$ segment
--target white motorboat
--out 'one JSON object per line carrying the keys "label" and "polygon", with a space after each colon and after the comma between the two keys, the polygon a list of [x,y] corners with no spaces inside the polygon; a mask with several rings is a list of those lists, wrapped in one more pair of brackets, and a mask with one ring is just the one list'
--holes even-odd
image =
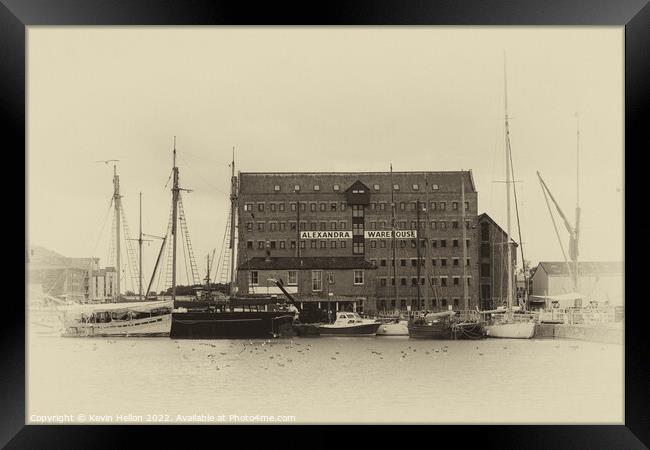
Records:
{"label": "white motorboat", "polygon": [[156,301],[152,302],[113,303],[99,304],[83,304],[61,307],[64,330],[61,336],[68,337],[108,337],[123,336],[127,337],[138,336],[168,336],[170,332],[172,305],[172,301]]}
{"label": "white motorboat", "polygon": [[337,312],[335,323],[327,324],[319,324],[320,336],[334,335],[339,336],[372,336],[376,335],[381,323],[373,319],[362,319],[357,313],[351,312]]}

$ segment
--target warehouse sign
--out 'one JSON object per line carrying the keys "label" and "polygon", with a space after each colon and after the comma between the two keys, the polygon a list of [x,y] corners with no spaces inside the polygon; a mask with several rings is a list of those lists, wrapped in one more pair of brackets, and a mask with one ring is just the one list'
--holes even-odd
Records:
{"label": "warehouse sign", "polygon": [[[370,239],[392,239],[393,237],[392,230],[380,231],[371,231],[369,230],[364,233],[365,238]],[[395,239],[416,239],[416,230],[395,230]]]}
{"label": "warehouse sign", "polygon": [[300,239],[352,239],[352,231],[300,231]]}

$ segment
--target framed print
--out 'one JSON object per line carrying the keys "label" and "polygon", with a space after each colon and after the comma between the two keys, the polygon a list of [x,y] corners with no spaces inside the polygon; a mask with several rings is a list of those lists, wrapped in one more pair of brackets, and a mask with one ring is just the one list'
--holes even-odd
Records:
{"label": "framed print", "polygon": [[[626,263],[626,212],[638,213],[643,200],[627,202],[629,190],[626,162],[642,152],[647,95],[649,8],[646,1],[600,2],[398,2],[322,4],[313,12],[282,5],[253,7],[227,2],[48,2],[3,0],[0,8],[5,156],[25,155],[4,164],[13,176],[17,161],[24,163],[25,309],[6,302],[3,444],[9,448],[78,447],[96,443],[120,447],[126,433],[222,433],[239,429],[230,425],[434,425],[423,432],[493,448],[644,448],[648,443],[648,374],[642,323],[648,311],[642,295],[627,295],[625,279],[643,285],[633,274],[642,264]],[[16,181],[5,181],[8,212],[14,209]],[[628,222],[643,229],[641,214]]]}

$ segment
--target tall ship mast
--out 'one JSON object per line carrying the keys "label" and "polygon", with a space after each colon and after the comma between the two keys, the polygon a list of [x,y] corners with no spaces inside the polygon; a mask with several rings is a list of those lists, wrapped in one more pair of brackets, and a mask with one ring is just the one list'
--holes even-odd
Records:
{"label": "tall ship mast", "polygon": [[513,287],[514,281],[511,242],[511,184],[513,184],[512,175],[512,165],[508,108],[507,85],[507,75],[505,58],[504,54],[504,108],[505,112],[504,119],[505,136],[506,204],[506,234],[505,238],[507,265],[507,309],[503,312],[499,314],[493,314],[491,322],[486,326],[486,330],[488,337],[506,338],[519,338],[528,339],[533,337],[535,332],[535,323],[530,317],[524,316],[518,317],[513,310]]}

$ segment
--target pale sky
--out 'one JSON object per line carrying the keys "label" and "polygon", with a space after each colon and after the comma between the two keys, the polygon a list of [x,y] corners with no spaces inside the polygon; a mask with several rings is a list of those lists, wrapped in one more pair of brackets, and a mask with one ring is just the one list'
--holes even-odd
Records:
{"label": "pale sky", "polygon": [[[233,145],[239,171],[387,171],[391,162],[395,171],[472,169],[478,191],[479,209],[505,226],[505,184],[496,182],[505,179],[503,56],[506,52],[511,139],[526,257],[535,264],[541,260],[563,260],[536,174],[539,170],[570,221],[574,222],[576,194],[576,111],[580,118],[580,198],[582,209],[581,260],[623,260],[623,177],[624,38],[623,27],[168,27],[28,27],[28,74],[27,215],[29,245],[40,245],[68,256],[97,256],[107,263],[110,221],[103,227],[112,191],[112,168],[95,160],[118,159],[123,201],[133,238],[138,228],[138,191],[143,191],[143,231],[161,236],[166,230],[170,205],[170,189],[164,187],[171,170],[173,138],[176,134],[181,185],[196,190],[183,196],[194,251],[203,276],[206,255],[221,246],[229,207],[229,164]],[[157,242],[145,248],[145,276],[149,275],[158,249]],[[565,249],[569,236],[558,221]]]}

